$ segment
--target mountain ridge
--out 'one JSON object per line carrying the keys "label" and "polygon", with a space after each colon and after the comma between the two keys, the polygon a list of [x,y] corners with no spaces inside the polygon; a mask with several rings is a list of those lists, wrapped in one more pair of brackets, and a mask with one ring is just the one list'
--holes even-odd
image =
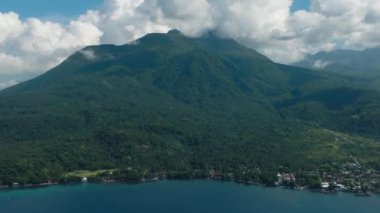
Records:
{"label": "mountain ridge", "polygon": [[320,52],[313,55],[307,55],[305,59],[299,62],[293,64],[293,65],[307,68],[311,69],[332,71],[337,73],[354,76],[368,78],[372,78],[380,75],[380,65],[378,61],[378,56],[380,53],[380,47],[370,48],[358,51],[356,50],[337,50],[329,52]]}

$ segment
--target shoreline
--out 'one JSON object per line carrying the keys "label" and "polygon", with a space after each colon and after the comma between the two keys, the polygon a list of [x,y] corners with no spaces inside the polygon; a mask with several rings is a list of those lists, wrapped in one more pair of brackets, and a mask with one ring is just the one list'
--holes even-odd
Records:
{"label": "shoreline", "polygon": [[46,183],[36,184],[32,184],[13,186],[0,186],[0,192],[8,191],[23,190],[29,190],[46,188],[54,186],[68,186],[90,184],[99,184],[101,185],[114,184],[137,185],[149,183],[169,181],[181,181],[185,182],[196,181],[215,182],[224,183],[231,183],[239,185],[252,186],[268,188],[280,188],[285,190],[298,191],[306,191],[312,193],[318,193],[326,195],[335,195],[341,193],[350,194],[357,197],[369,197],[376,196],[380,195],[380,191],[376,192],[358,192],[346,190],[336,190],[330,191],[322,189],[311,189],[304,187],[298,187],[294,188],[282,185],[277,185],[272,186],[266,185],[262,183],[256,183],[240,181],[230,181],[213,179],[209,178],[203,179],[168,179],[166,178],[158,179],[152,178],[154,179],[144,179],[140,181],[119,181],[115,180],[99,181],[77,182],[60,183],[58,182]]}

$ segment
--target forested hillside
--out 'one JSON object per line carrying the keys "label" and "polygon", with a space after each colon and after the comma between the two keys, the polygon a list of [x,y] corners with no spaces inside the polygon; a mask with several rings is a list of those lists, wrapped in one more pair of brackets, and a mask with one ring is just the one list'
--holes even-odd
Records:
{"label": "forested hillside", "polygon": [[359,161],[365,168],[380,170],[380,145],[378,141],[380,124],[380,97],[378,92],[370,87],[365,80],[272,63],[268,58],[229,39],[221,39],[212,34],[197,38],[186,37],[177,31],[171,31],[167,34],[149,34],[132,43],[121,46],[107,45],[87,47],[71,56],[60,65],[37,78],[0,92],[0,184],[45,182],[49,179],[59,180],[65,173],[78,170],[117,169],[145,174],[159,172],[185,172],[219,170],[228,173],[240,174],[243,170],[261,174],[272,173],[284,168],[294,171],[309,171]]}

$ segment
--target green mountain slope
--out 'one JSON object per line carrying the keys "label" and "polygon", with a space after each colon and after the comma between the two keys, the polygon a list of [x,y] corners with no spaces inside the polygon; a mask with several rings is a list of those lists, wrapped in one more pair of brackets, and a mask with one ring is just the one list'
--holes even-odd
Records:
{"label": "green mountain slope", "polygon": [[[369,168],[379,168],[380,158],[377,154],[380,149],[375,139],[379,137],[378,124],[380,117],[378,93],[366,86],[367,81],[323,73],[319,73],[305,69],[276,64],[264,56],[229,39],[222,39],[210,34],[200,38],[187,38],[177,31],[171,31],[167,34],[150,34],[132,43],[121,46],[105,45],[88,47],[74,54],[60,65],[37,78],[0,92],[0,182],[5,185],[13,182],[28,183],[43,182],[50,178],[58,179],[67,172],[78,170],[107,169],[122,169],[138,171],[140,175],[158,172],[186,172],[198,170],[205,171],[213,169],[236,173],[243,168],[249,171],[272,172],[285,166],[294,170],[313,170],[334,162],[344,163],[358,160]],[[376,150],[373,152],[361,152],[357,150]],[[355,141],[353,146],[346,140]]]}

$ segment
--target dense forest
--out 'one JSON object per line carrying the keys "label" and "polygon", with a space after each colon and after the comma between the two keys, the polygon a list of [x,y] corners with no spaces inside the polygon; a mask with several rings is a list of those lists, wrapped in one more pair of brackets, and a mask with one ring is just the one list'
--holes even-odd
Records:
{"label": "dense forest", "polygon": [[[380,170],[380,145],[378,141],[380,124],[380,94],[368,80],[326,72],[320,72],[274,63],[266,57],[231,40],[219,38],[211,33],[199,38],[188,38],[176,30],[165,34],[149,34],[132,43],[120,46],[106,45],[87,47],[71,56],[61,64],[37,78],[7,89],[0,92],[0,184],[7,185],[17,182],[23,184],[62,180],[68,172],[79,170],[115,170],[119,178],[133,179],[149,174],[164,173],[169,177],[178,178],[200,170],[199,177],[209,176],[209,170],[219,170],[224,174],[249,175],[265,182],[282,170],[301,172],[332,169],[348,163],[359,162],[367,169]],[[312,183],[314,177],[308,177]]]}

